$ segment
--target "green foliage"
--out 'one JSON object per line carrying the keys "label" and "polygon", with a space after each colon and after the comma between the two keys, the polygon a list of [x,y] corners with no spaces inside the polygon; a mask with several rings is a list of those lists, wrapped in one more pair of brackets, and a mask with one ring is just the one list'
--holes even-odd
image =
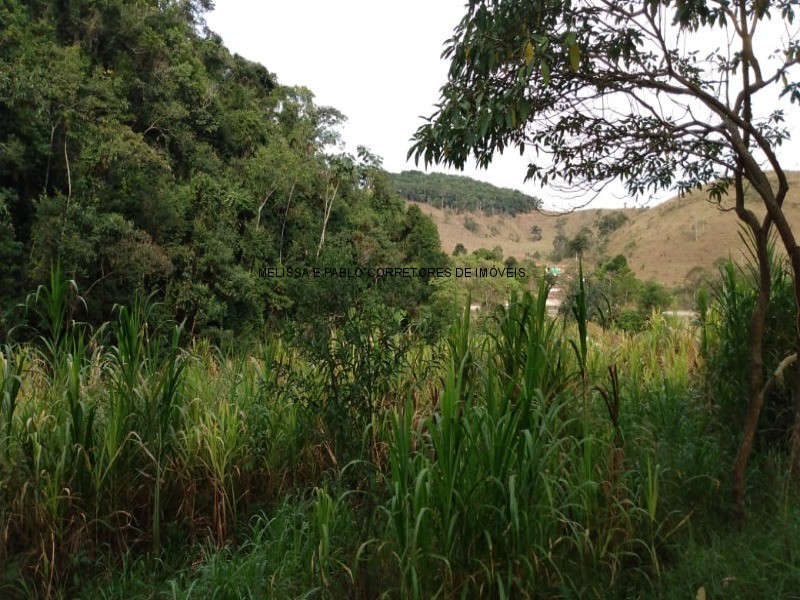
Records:
{"label": "green foliage", "polygon": [[[640,331],[654,311],[659,312],[667,309],[672,304],[672,297],[663,286],[654,281],[642,282],[636,278],[623,255],[618,255],[596,268],[594,272],[586,276],[584,295],[586,299],[586,319],[597,320],[604,325],[610,325],[626,331]],[[568,280],[565,286],[567,301],[561,304],[560,311],[564,314],[570,314],[575,305],[574,300],[580,288],[577,280]]]}
{"label": "green foliage", "polygon": [[499,262],[503,260],[503,255],[501,247],[497,247],[491,251],[485,248],[480,248],[475,250],[472,254],[476,259],[488,261],[495,261]]}
{"label": "green foliage", "polygon": [[7,299],[7,303],[0,303],[0,339],[4,339],[16,320],[14,304],[22,301],[22,294],[24,289],[22,285],[22,266],[24,262],[24,247],[17,239],[11,217],[10,209],[11,201],[17,195],[7,190],[0,188],[0,289],[5,290],[4,294]]}
{"label": "green foliage", "polygon": [[[725,434],[692,374],[698,359],[693,333],[655,317],[638,336],[609,337],[589,327],[585,317],[588,287],[583,287],[577,330],[547,316],[547,279],[541,278],[537,294],[515,294],[484,319],[475,319],[465,304],[442,341],[432,346],[379,304],[266,342],[249,353],[225,354],[204,341],[180,351],[178,327],[160,321],[151,301],[117,308],[116,319],[87,339],[85,327],[42,321],[41,334],[49,340],[54,330],[66,341],[42,353],[31,343],[3,348],[0,387],[0,533],[10,542],[0,547],[0,584],[13,595],[127,598],[156,594],[294,597],[398,594],[411,597],[473,595],[487,596],[592,595],[605,597],[656,596],[669,586],[714,585],[702,577],[740,564],[733,553],[702,571],[684,556],[688,547],[699,560],[729,543],[742,548],[744,541],[724,520],[728,496],[718,490],[729,460]],[[795,527],[797,504],[787,484],[767,462],[755,476],[775,510],[763,516],[765,532]],[[757,554],[764,560],[781,560],[782,569],[764,589],[770,592],[794,581],[798,560],[786,535]],[[765,583],[760,575],[741,568],[733,585],[744,591]],[[48,288],[40,290],[39,299],[62,297]],[[608,266],[621,270],[624,262],[615,258]]]}
{"label": "green foliage", "polygon": [[0,395],[0,408],[1,412],[0,421],[2,440],[0,451],[4,456],[6,461],[10,461],[10,455],[12,439],[12,427],[14,423],[14,414],[17,407],[17,402],[22,382],[22,376],[25,366],[25,356],[15,356],[14,350],[7,345],[0,354],[0,365],[1,369],[0,374]]}
{"label": "green foliage", "polygon": [[513,294],[529,289],[530,281],[535,280],[533,263],[526,261],[519,263],[509,263],[507,258],[504,262],[502,248],[498,246],[492,250],[480,248],[471,253],[453,257],[449,270],[449,277],[438,278],[433,283],[436,289],[433,299],[440,308],[440,312],[452,313],[453,305],[460,306],[469,298],[473,302],[485,307],[491,308],[502,303]]}
{"label": "green foliage", "polygon": [[462,243],[458,243],[455,247],[453,252],[453,256],[458,256],[467,254],[467,251],[465,247]]}
{"label": "green foliage", "polygon": [[364,427],[376,418],[390,395],[390,384],[393,373],[404,368],[411,340],[405,331],[403,314],[399,311],[388,312],[384,306],[369,304],[352,310],[340,321],[329,320],[296,337],[296,343],[303,363],[317,366],[312,370],[303,369],[295,375],[299,386],[292,393],[293,399],[305,412],[309,428],[313,426],[318,419],[322,419],[323,441],[332,443],[336,455],[347,454],[358,440]]}
{"label": "green foliage", "polygon": [[550,256],[551,260],[558,262],[566,258],[582,254],[589,246],[590,242],[590,231],[584,227],[574,238],[570,238],[566,235],[565,228],[565,224],[563,219],[556,220],[556,232],[553,241],[553,250]]}
{"label": "green foliage", "polygon": [[[546,185],[553,178],[581,188],[618,178],[633,195],[672,186],[685,191],[716,181],[708,191],[717,200],[730,186],[737,167],[736,158],[753,155],[778,166],[773,149],[789,136],[782,111],[741,115],[741,104],[713,82],[735,78],[749,99],[767,86],[797,102],[797,47],[755,26],[766,19],[780,20],[790,27],[797,7],[747,1],[732,42],[726,37],[732,13],[713,2],[667,3],[571,3],[517,0],[478,0],[467,4],[464,15],[446,44],[443,55],[451,64],[435,111],[417,131],[408,157],[462,169],[471,155],[480,167],[487,167],[496,153],[515,147],[522,155],[528,147],[547,154],[552,160],[530,162],[527,177]],[[746,63],[757,65],[774,51],[787,77],[761,81],[751,80],[739,60],[719,60],[712,54],[700,58],[694,49],[698,41],[712,39],[726,45],[760,48]],[[724,134],[727,122],[740,118],[740,131],[757,131],[761,144],[750,138],[746,150]],[[620,93],[633,100],[628,109],[608,108]],[[699,104],[691,114],[680,111],[689,97]],[[630,21],[631,11],[646,11],[643,21]],[[754,187],[762,172],[745,174]],[[647,38],[664,41],[651,45],[643,42]]]}
{"label": "green foliage", "polygon": [[540,241],[542,238],[542,234],[541,227],[537,225],[532,225],[530,232],[530,237],[532,241]]}
{"label": "green foliage", "polygon": [[[710,292],[701,309],[701,318],[703,326],[703,350],[705,354],[708,388],[721,412],[721,418],[734,429],[742,421],[747,403],[747,376],[750,359],[749,343],[750,318],[757,294],[757,273],[752,263],[742,267],[729,260],[720,270],[718,280],[711,284]],[[770,245],[771,277],[771,300],[767,311],[763,348],[765,378],[771,376],[781,361],[795,351],[793,332],[785,325],[793,321],[795,308],[792,281],[786,264],[774,253],[774,247]],[[788,382],[793,375],[786,375],[772,389],[765,401],[759,421],[759,434],[756,439],[763,449],[787,443],[791,426],[792,400]]]}
{"label": "green foliage", "polygon": [[472,217],[468,216],[464,220],[464,227],[473,234],[477,233],[478,229],[478,224]]}
{"label": "green foliage", "polygon": [[572,255],[580,257],[591,248],[592,242],[592,237],[591,232],[587,227],[583,227],[574,237],[567,241],[566,250]]}
{"label": "green foliage", "polygon": [[614,322],[616,326],[621,330],[630,333],[636,333],[641,331],[645,328],[646,322],[646,318],[640,311],[629,309],[625,309],[619,313]]}
{"label": "green foliage", "polygon": [[595,223],[599,236],[602,238],[608,237],[612,233],[623,225],[629,220],[625,212],[617,211],[612,212],[606,213],[599,217]]}
{"label": "green foliage", "polygon": [[668,308],[672,301],[672,297],[662,285],[651,279],[644,283],[639,292],[638,299],[639,308],[642,313],[648,313],[654,310],[662,311]]}
{"label": "green foliage", "polygon": [[[404,261],[433,268],[442,262],[434,226],[426,216],[409,210],[392,192],[377,156],[360,147],[356,156],[327,154],[325,150],[340,139],[336,129],[345,119],[335,108],[317,106],[309,89],[283,87],[264,67],[229,53],[218,37],[201,26],[205,2],[154,3],[113,1],[102,4],[43,2],[29,7],[14,1],[3,7],[0,63],[0,151],[0,329],[6,339],[25,291],[46,282],[53,262],[82,288],[93,326],[111,319],[114,305],[130,303],[136,295],[156,293],[164,311],[194,335],[202,333],[221,341],[241,333],[255,338],[268,322],[305,315],[313,283],[259,276],[259,269],[283,266],[402,266]],[[432,292],[426,280],[383,294],[392,306],[414,311]],[[327,301],[318,309],[344,315],[362,288],[355,284],[340,302]]]}
{"label": "green foliage", "polygon": [[436,173],[423,173],[419,171],[404,171],[398,174],[389,174],[389,180],[395,193],[406,199],[425,203],[441,208],[448,208],[460,211],[481,211],[487,214],[503,214],[514,215],[535,211],[541,208],[541,200],[511,189],[501,188],[466,177]]}
{"label": "green foliage", "polygon": [[[201,28],[206,2],[109,2],[6,2],[0,10],[0,254],[19,263],[0,267],[0,301],[7,316],[28,288],[26,324],[12,332],[29,341],[2,346],[0,368],[0,591],[12,597],[449,597],[636,597],[696,594],[702,584],[713,594],[777,597],[798,586],[797,499],[786,468],[787,389],[776,384],[764,414],[752,485],[759,493],[758,530],[734,531],[724,517],[730,509],[724,476],[730,461],[730,422],[740,415],[752,273],[731,268],[703,310],[701,338],[655,313],[636,336],[602,332],[588,323],[600,306],[624,325],[628,309],[661,303],[664,291],[635,281],[623,257],[614,257],[571,290],[576,325],[548,317],[546,278],[535,295],[524,292],[528,277],[295,279],[257,276],[260,266],[448,266],[432,222],[392,194],[377,157],[360,148],[357,157],[325,155],[344,116],[315,103],[308,89],[280,87],[268,70],[226,52],[219,39]],[[580,6],[547,7],[532,23],[525,19],[537,6],[511,2],[470,4],[480,42],[457,60],[484,71],[517,54],[525,95],[532,72],[543,79],[537,95],[570,73],[597,74],[584,63],[604,53],[636,50],[631,37],[609,37],[612,19],[562,34],[557,26]],[[793,349],[791,279],[775,264],[766,372]],[[464,93],[452,118],[475,119],[485,135],[496,135],[541,107],[517,103],[511,111],[472,105]],[[496,56],[485,47],[505,38],[479,36],[507,24],[535,26]],[[458,258],[460,267],[506,268],[497,249]],[[285,315],[286,331],[253,345],[243,338]],[[699,6],[679,5],[676,23],[687,26],[712,20]],[[474,317],[467,303],[448,313],[454,299],[469,293],[491,309],[489,318]],[[435,310],[451,324],[444,339],[423,335]],[[186,334],[202,331],[230,341],[231,352]],[[625,176],[633,161],[600,147]],[[454,154],[477,140],[455,130]],[[595,27],[610,47],[583,46]],[[515,99],[487,94],[488,104]]]}

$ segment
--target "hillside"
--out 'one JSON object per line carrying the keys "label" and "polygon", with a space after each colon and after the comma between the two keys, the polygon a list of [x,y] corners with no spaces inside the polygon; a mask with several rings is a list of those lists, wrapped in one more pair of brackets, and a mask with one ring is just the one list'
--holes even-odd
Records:
{"label": "hillside", "polygon": [[541,200],[513,189],[503,188],[465,176],[436,173],[427,173],[414,170],[387,174],[393,191],[405,199],[429,204],[445,208],[463,211],[476,211],[488,214],[503,214],[514,215],[531,212],[541,207]]}
{"label": "hillside", "polygon": [[[597,249],[597,222],[602,216],[614,213],[624,213],[629,220],[609,236],[600,254],[608,256],[623,254],[638,277],[645,280],[652,278],[670,287],[683,286],[715,271],[715,263],[730,256],[742,260],[743,244],[739,236],[739,222],[733,210],[723,210],[708,201],[704,192],[695,192],[682,197],[675,197],[653,208],[619,209],[586,209],[568,214],[551,216],[538,213],[519,214],[513,217],[470,212],[463,213],[421,204],[420,208],[433,219],[438,227],[444,251],[450,254],[459,242],[470,252],[481,247],[491,248],[502,246],[505,256],[530,257],[546,260],[552,251],[558,222],[562,222],[566,237],[574,237],[584,226],[592,230]],[[800,173],[789,173],[791,189],[786,202],[790,222],[800,229]],[[531,228],[535,225],[541,229],[541,240],[531,240]],[[476,225],[474,232],[467,229],[464,224],[470,218]],[[722,209],[732,208],[732,199],[722,202]],[[757,203],[754,207],[757,214],[763,214],[763,210]],[[588,259],[599,258],[596,250]]]}
{"label": "hillside", "polygon": [[[742,252],[744,245],[739,236],[740,222],[732,210],[724,212],[706,200],[705,194],[697,191],[682,198],[676,197],[654,208],[640,212],[616,232],[608,246],[608,254],[624,253],[629,263],[639,277],[644,279],[653,278],[667,285],[681,285],[690,282],[692,270],[697,273],[697,267],[713,272],[715,262],[730,256],[739,261],[743,260]],[[785,204],[790,222],[797,229],[800,225],[800,173],[790,173],[790,191]],[[752,208],[759,216],[764,214],[762,206],[755,200]],[[729,199],[723,203],[723,208],[732,208],[733,202]]]}

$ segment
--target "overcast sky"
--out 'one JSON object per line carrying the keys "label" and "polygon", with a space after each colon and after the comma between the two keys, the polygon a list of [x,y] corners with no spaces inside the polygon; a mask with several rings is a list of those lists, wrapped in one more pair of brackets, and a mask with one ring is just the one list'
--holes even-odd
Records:
{"label": "overcast sky", "polygon": [[[441,87],[446,80],[447,63],[440,58],[443,46],[464,13],[464,0],[215,0],[215,10],[205,16],[208,26],[222,37],[226,46],[233,52],[260,63],[277,76],[282,85],[305,85],[316,95],[316,104],[336,107],[349,118],[342,133],[352,154],[357,145],[364,145],[383,158],[385,169],[393,172],[422,167],[406,161],[411,136],[422,123],[420,116],[431,116]],[[524,182],[527,162],[516,150],[497,157],[488,170],[466,169],[465,174],[505,187],[515,188],[542,198],[549,207],[564,209],[570,206],[558,200],[559,194]],[[634,201],[623,197],[622,190],[605,190],[592,207],[633,205]],[[660,199],[673,195],[665,192]]]}

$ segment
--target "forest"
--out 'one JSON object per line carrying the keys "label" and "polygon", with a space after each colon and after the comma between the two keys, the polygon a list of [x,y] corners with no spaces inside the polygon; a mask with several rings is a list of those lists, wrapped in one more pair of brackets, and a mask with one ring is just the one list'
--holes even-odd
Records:
{"label": "forest", "polygon": [[459,212],[470,211],[491,214],[507,214],[513,216],[520,213],[532,212],[542,208],[541,200],[516,190],[501,188],[464,176],[439,173],[423,173],[419,171],[404,171],[398,174],[389,174],[389,180],[394,191],[403,198],[433,205],[442,208],[448,208]]}
{"label": "forest", "polygon": [[[793,271],[771,238],[764,282],[760,242],[752,242],[749,264],[723,264],[715,279],[696,289],[696,312],[688,319],[669,317],[662,287],[636,279],[622,254],[588,266],[577,260],[572,280],[557,281],[532,259],[503,258],[502,248],[444,254],[435,224],[409,198],[513,215],[539,206],[538,199],[498,192],[462,178],[385,173],[379,156],[361,146],[353,156],[341,150],[338,128],[346,117],[334,108],[316,105],[310,89],[283,86],[267,68],[230,53],[203,21],[209,0],[0,0],[0,597],[5,598],[717,598],[795,598],[800,587],[800,504],[795,467],[795,332],[787,324],[797,317]],[[770,289],[759,345],[763,404],[741,469],[742,438],[751,408],[753,317],[765,285]],[[553,315],[547,301],[553,283],[566,290],[561,312]],[[624,224],[617,218],[597,220],[599,236]],[[576,54],[570,37],[565,72],[573,74]],[[580,255],[579,241],[562,233],[564,248]]]}
{"label": "forest", "polygon": [[282,87],[266,68],[229,53],[215,34],[202,28],[203,2],[74,2],[4,2],[2,6],[0,108],[0,336],[5,337],[18,319],[26,294],[47,279],[55,262],[82,290],[86,318],[96,325],[108,319],[115,305],[154,293],[164,315],[186,324],[187,331],[214,335],[219,340],[247,332],[260,333],[269,320],[343,314],[360,298],[373,295],[391,306],[414,310],[431,294],[426,279],[389,281],[363,290],[325,288],[325,278],[312,287],[296,280],[258,277],[259,267],[416,265],[433,268],[444,265],[434,225],[416,209],[407,207],[393,192],[378,158],[362,147],[355,157],[338,150],[338,127],[346,118],[335,109],[316,105],[309,89]]}

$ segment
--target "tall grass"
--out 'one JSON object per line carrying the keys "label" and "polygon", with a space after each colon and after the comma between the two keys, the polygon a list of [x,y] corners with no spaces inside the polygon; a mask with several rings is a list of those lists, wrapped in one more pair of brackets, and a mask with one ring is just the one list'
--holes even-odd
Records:
{"label": "tall grass", "polygon": [[[720,270],[720,279],[712,286],[703,316],[705,327],[704,357],[708,382],[708,389],[724,423],[733,431],[738,431],[743,421],[747,403],[747,376],[749,360],[749,319],[754,306],[757,292],[757,274],[754,257],[742,267],[729,260]],[[771,281],[770,302],[766,317],[763,344],[764,373],[766,379],[786,357],[794,352],[793,327],[795,308],[793,285],[786,260],[774,251],[774,246],[770,243],[769,250]],[[756,444],[762,452],[788,444],[792,419],[792,402],[789,387],[779,380],[764,401]],[[784,381],[791,381],[793,376],[787,373]]]}
{"label": "tall grass", "polygon": [[[77,296],[69,285],[39,289],[40,330],[40,340],[2,349],[0,410],[0,594],[33,597],[311,597],[629,597],[670,595],[670,586],[692,594],[701,586],[717,594],[731,587],[744,598],[765,580],[744,568],[737,583],[720,584],[725,568],[742,565],[730,553],[720,565],[709,554],[727,541],[742,549],[744,537],[728,537],[726,478],[731,458],[717,404],[709,401],[704,357],[719,351],[719,300],[709,300],[702,346],[696,328],[654,313],[643,332],[630,336],[591,327],[580,313],[568,324],[547,316],[545,281],[536,294],[518,294],[488,318],[476,320],[465,306],[443,338],[432,345],[406,330],[400,317],[369,309],[340,323],[290,338],[275,335],[250,354],[227,354],[200,340],[186,340],[180,325],[155,322],[152,301],[117,308],[115,321],[93,332],[67,318],[62,328],[46,320]],[[775,497],[766,531],[796,528],[798,501],[780,471],[782,456],[777,450],[764,459],[755,475]],[[787,567],[769,591],[781,592],[798,579],[800,557],[780,535],[769,554],[752,552],[754,560]],[[706,566],[686,563],[685,550]]]}
{"label": "tall grass", "polygon": [[[248,457],[255,445],[247,435],[243,413],[255,395],[274,388],[273,364],[260,364],[230,373],[223,357],[187,353],[181,346],[182,327],[168,324],[159,327],[151,322],[152,304],[147,300],[117,309],[117,321],[87,337],[88,329],[69,320],[60,326],[51,319],[66,318],[70,285],[58,284],[51,288],[41,287],[28,305],[39,316],[41,352],[30,346],[7,347],[2,354],[0,458],[2,537],[10,542],[0,549],[0,560],[9,562],[34,595],[50,596],[80,580],[81,573],[92,573],[92,565],[101,555],[150,549],[157,556],[176,540],[212,538],[222,545],[236,526],[239,504],[267,496],[274,486],[251,475],[264,470]],[[281,408],[263,419],[274,431],[293,429],[292,414]],[[247,499],[242,489],[245,479],[248,487]]]}
{"label": "tall grass", "polygon": [[[563,329],[547,319],[541,294],[538,301],[527,295],[513,300],[500,314],[482,350],[466,336],[464,323],[451,331],[450,347],[457,349],[462,362],[448,362],[439,403],[428,417],[413,415],[412,404],[392,413],[387,440],[390,455],[385,510],[387,526],[383,553],[398,575],[401,597],[465,596],[502,597],[557,594],[599,594],[619,578],[624,566],[656,569],[657,547],[668,532],[659,503],[660,470],[656,465],[637,471],[625,469],[620,445],[624,442],[607,422],[585,426],[583,392],[588,350],[578,354],[578,369],[568,368]],[[472,357],[482,367],[478,385],[470,388],[464,372]]]}

